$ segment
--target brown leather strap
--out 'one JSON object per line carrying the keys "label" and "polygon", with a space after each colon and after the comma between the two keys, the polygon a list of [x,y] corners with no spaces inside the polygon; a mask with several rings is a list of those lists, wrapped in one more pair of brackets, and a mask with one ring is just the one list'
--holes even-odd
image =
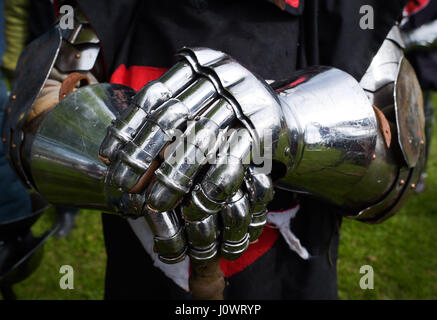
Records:
{"label": "brown leather strap", "polygon": [[[157,159],[153,160],[150,166],[146,172],[144,173],[135,186],[133,186],[131,190],[128,191],[131,193],[141,193],[149,184],[154,178],[154,174],[156,170],[161,164],[162,160],[164,160],[164,156],[166,148],[168,147],[169,143],[167,143],[160,152],[159,155],[159,160]],[[103,158],[102,161],[104,160]]]}
{"label": "brown leather strap", "polygon": [[90,79],[86,75],[76,72],[72,72],[74,73],[69,74],[67,78],[63,81],[59,92],[59,101],[60,101],[68,95],[73,92],[76,87],[81,82],[81,86],[88,85],[91,83]]}
{"label": "brown leather strap", "polygon": [[149,168],[141,177],[136,185],[130,190],[129,189],[129,193],[139,193],[143,192],[146,187],[150,185],[150,184],[154,179],[155,175],[154,174],[156,170],[160,165],[160,161],[154,160],[151,164]]}
{"label": "brown leather strap", "polygon": [[385,144],[387,148],[390,148],[392,135],[391,134],[390,124],[382,111],[374,105],[373,104],[373,108],[375,113],[378,120],[379,127],[383,136]]}

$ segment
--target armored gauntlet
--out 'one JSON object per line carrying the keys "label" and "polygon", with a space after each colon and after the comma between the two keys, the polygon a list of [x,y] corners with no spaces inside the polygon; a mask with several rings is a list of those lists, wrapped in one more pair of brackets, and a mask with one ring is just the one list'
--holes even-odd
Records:
{"label": "armored gauntlet", "polygon": [[[161,78],[145,87],[138,96],[140,103],[109,129],[101,148],[101,156],[108,160],[111,183],[125,192],[135,191],[144,192],[146,204],[142,211],[147,214],[165,214],[176,207],[180,208],[180,225],[185,227],[189,254],[192,259],[211,259],[220,248],[221,255],[229,259],[235,259],[246,249],[249,241],[257,239],[266,220],[266,204],[273,198],[272,177],[278,187],[297,192],[312,193],[339,206],[345,215],[370,222],[382,221],[395,212],[415,184],[423,163],[423,115],[420,89],[412,69],[403,56],[400,46],[390,34],[379,54],[380,60],[389,59],[395,68],[386,84],[392,83],[391,89],[384,89],[386,102],[392,100],[382,111],[371,103],[372,94],[349,75],[337,69],[324,67],[314,67],[297,73],[286,82],[276,82],[270,86],[224,53],[204,48],[180,50],[181,61]],[[371,81],[372,73],[371,69],[362,83]]]}
{"label": "armored gauntlet", "polygon": [[[193,260],[206,261],[219,254],[228,259],[236,259],[259,237],[266,222],[266,206],[273,198],[273,185],[295,192],[309,193],[339,206],[345,215],[370,222],[382,221],[395,212],[414,186],[422,169],[424,157],[423,114],[420,88],[411,67],[403,57],[401,47],[394,39],[388,39],[390,52],[381,49],[361,84],[345,72],[330,67],[315,67],[297,72],[287,80],[269,84],[252,73],[225,53],[206,48],[182,49],[178,54],[179,62],[157,80],[149,83],[135,95],[127,87],[107,84],[91,85],[77,90],[61,101],[40,123],[23,150],[23,170],[31,184],[51,202],[100,209],[128,217],[145,218],[155,236],[155,246],[161,260],[168,263],[180,262],[187,253]],[[388,64],[377,62],[386,59],[395,67],[383,82],[374,68]]]}

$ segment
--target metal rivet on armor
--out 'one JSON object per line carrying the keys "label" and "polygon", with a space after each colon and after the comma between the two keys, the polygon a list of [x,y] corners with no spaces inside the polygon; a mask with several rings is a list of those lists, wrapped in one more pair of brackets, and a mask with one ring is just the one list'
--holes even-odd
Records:
{"label": "metal rivet on armor", "polygon": [[416,187],[416,185],[415,184],[411,184],[410,188],[411,186],[411,189],[415,189]]}
{"label": "metal rivet on armor", "polygon": [[285,156],[289,155],[290,152],[290,148],[288,146],[284,151],[284,155],[287,155]]}
{"label": "metal rivet on armor", "polygon": [[373,160],[377,159],[376,158],[376,154],[373,154],[372,157]]}
{"label": "metal rivet on armor", "polygon": [[13,100],[17,99],[16,98],[16,95],[12,95],[11,98]]}
{"label": "metal rivet on armor", "polygon": [[402,185],[404,185],[405,184],[405,180],[401,179],[403,180],[400,180],[399,184]]}
{"label": "metal rivet on armor", "polygon": [[76,53],[75,56],[76,59],[78,59],[82,56],[81,55],[80,53]]}

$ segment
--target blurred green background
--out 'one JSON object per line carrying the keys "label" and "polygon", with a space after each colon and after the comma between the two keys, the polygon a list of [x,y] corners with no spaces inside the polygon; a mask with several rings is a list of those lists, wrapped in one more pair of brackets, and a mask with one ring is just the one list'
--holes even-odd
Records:
{"label": "blurred green background", "polygon": [[[338,283],[340,299],[437,299],[437,179],[437,130],[435,127],[428,167],[427,187],[425,192],[411,197],[404,208],[394,217],[379,225],[369,225],[344,218],[340,233],[341,237],[338,265]],[[83,210],[76,220],[76,227],[66,239],[50,238],[46,244],[43,260],[37,271],[24,281],[14,286],[18,299],[103,299],[106,258],[103,239],[100,213]],[[59,269],[61,265],[71,265],[74,269],[74,290],[60,290],[59,285]],[[359,285],[359,280],[363,275],[359,273],[360,267],[366,264],[372,265],[374,272],[374,290],[362,290]],[[51,222],[53,214],[49,212],[34,226],[34,231],[38,233],[45,229]]]}

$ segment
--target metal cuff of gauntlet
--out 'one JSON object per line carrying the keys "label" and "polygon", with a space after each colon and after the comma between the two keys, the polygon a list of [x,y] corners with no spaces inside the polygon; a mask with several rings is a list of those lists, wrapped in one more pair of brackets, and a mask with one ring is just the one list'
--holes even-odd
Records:
{"label": "metal cuff of gauntlet", "polygon": [[369,222],[381,222],[395,213],[416,184],[424,161],[424,123],[423,106],[421,90],[413,69],[403,55],[402,46],[395,41],[396,33],[390,32],[360,83],[348,74],[337,69],[322,67],[314,67],[297,73],[290,83],[277,89],[291,138],[288,153],[292,161],[292,166],[286,170],[286,175],[277,182],[277,186],[295,192],[311,193],[341,207],[345,215]]}
{"label": "metal cuff of gauntlet", "polygon": [[134,93],[132,89],[124,86],[112,84],[95,84],[78,89],[62,100],[41,122],[31,142],[28,150],[31,166],[32,178],[39,193],[50,202],[55,204],[102,210],[106,212],[121,212],[123,206],[133,209],[137,203],[136,209],[132,211],[134,215],[142,210],[141,201],[134,196],[128,197],[122,197],[122,193],[118,189],[109,187],[107,183],[107,168],[99,157],[99,147],[107,128],[114,119],[120,115],[120,111],[127,107]]}
{"label": "metal cuff of gauntlet", "polygon": [[18,61],[14,75],[14,80],[9,101],[6,107],[3,122],[2,140],[4,144],[4,152],[11,166],[26,187],[38,190],[34,182],[30,168],[31,162],[29,155],[34,135],[38,125],[45,113],[39,115],[35,121],[29,121],[29,116],[48,79],[52,78],[63,81],[71,72],[78,72],[84,74],[93,74],[98,80],[102,78],[102,70],[99,39],[87,21],[83,18],[78,7],[75,12],[73,29],[62,29],[59,23],[30,43],[23,51]]}

